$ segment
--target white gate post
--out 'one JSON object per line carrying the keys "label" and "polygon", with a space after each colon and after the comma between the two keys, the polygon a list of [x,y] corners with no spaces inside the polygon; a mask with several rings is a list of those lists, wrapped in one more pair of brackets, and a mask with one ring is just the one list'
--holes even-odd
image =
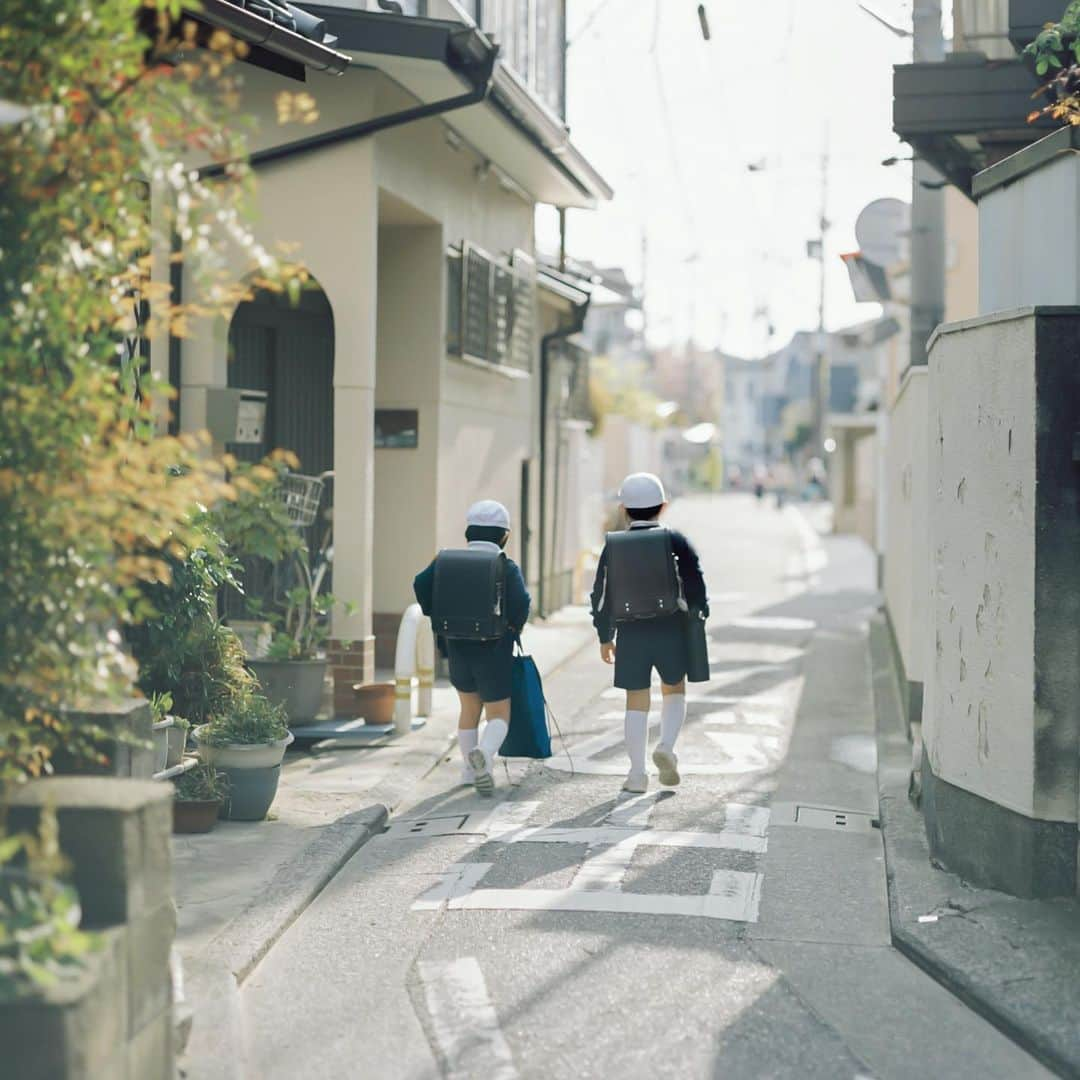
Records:
{"label": "white gate post", "polygon": [[415,676],[419,683],[417,715],[426,717],[431,713],[434,676],[434,649],[429,623],[418,604],[412,604],[405,610],[398,632],[395,659],[395,706],[394,721],[395,733],[400,735],[410,733],[412,724],[412,683]]}

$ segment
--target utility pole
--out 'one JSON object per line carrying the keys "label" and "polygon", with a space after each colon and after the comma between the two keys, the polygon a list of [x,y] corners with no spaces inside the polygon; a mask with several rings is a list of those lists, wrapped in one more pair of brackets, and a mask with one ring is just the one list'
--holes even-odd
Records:
{"label": "utility pole", "polygon": [[643,224],[641,231],[640,245],[641,249],[641,268],[640,279],[641,301],[641,338],[643,355],[648,353],[648,343],[647,334],[648,330],[647,315],[647,266],[648,256],[647,231]]}
{"label": "utility pole", "polygon": [[812,393],[812,457],[819,457],[823,454],[829,383],[829,365],[826,344],[826,243],[830,224],[828,216],[829,140],[826,130],[821,163],[821,206],[819,223],[820,233],[818,257],[820,261],[819,288],[819,315],[816,341]]}
{"label": "utility pole", "polygon": [[[938,172],[916,153],[913,170],[911,230],[911,313],[909,363],[913,366],[925,365],[927,361],[926,346],[930,336],[944,318],[945,231],[945,198],[943,188],[923,186],[941,184]],[[943,61],[945,56],[941,0],[915,0],[913,11],[913,58],[916,63],[935,63]]]}

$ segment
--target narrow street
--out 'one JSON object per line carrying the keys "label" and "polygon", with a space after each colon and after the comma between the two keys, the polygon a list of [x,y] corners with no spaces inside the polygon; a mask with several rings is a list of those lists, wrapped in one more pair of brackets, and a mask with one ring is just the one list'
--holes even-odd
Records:
{"label": "narrow street", "polygon": [[809,511],[735,495],[680,500],[669,519],[699,546],[714,603],[710,627],[713,680],[689,689],[689,717],[680,743],[681,787],[623,796],[622,707],[595,648],[587,648],[547,680],[550,701],[567,743],[548,764],[499,768],[496,799],[484,800],[457,784],[459,763],[450,759],[431,773],[382,834],[366,844],[268,954],[242,987],[246,1065],[252,1078],[357,1077],[397,1080],[536,1077],[1038,1077],[1042,1067],[891,948],[878,802],[867,622],[876,608],[871,556],[856,539],[818,539]]}

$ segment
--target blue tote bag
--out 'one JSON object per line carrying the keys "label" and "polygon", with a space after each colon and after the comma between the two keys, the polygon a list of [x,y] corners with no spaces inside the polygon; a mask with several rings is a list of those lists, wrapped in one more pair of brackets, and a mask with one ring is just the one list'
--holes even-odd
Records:
{"label": "blue tote bag", "polygon": [[510,721],[507,735],[498,753],[504,757],[546,759],[552,756],[550,734],[548,729],[546,702],[540,674],[532,658],[521,651],[519,641],[518,652],[513,659]]}

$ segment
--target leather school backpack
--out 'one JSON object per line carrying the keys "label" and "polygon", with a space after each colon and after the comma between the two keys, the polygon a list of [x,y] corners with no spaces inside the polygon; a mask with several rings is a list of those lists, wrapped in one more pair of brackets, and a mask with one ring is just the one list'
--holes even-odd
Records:
{"label": "leather school backpack", "polygon": [[616,623],[673,615],[681,609],[682,589],[669,530],[662,527],[629,530],[607,534],[607,591],[610,597],[610,611]]}
{"label": "leather school backpack", "polygon": [[507,633],[508,625],[505,610],[506,557],[504,553],[486,548],[446,549],[436,556],[431,621],[435,633],[449,639],[484,641],[500,639]]}

